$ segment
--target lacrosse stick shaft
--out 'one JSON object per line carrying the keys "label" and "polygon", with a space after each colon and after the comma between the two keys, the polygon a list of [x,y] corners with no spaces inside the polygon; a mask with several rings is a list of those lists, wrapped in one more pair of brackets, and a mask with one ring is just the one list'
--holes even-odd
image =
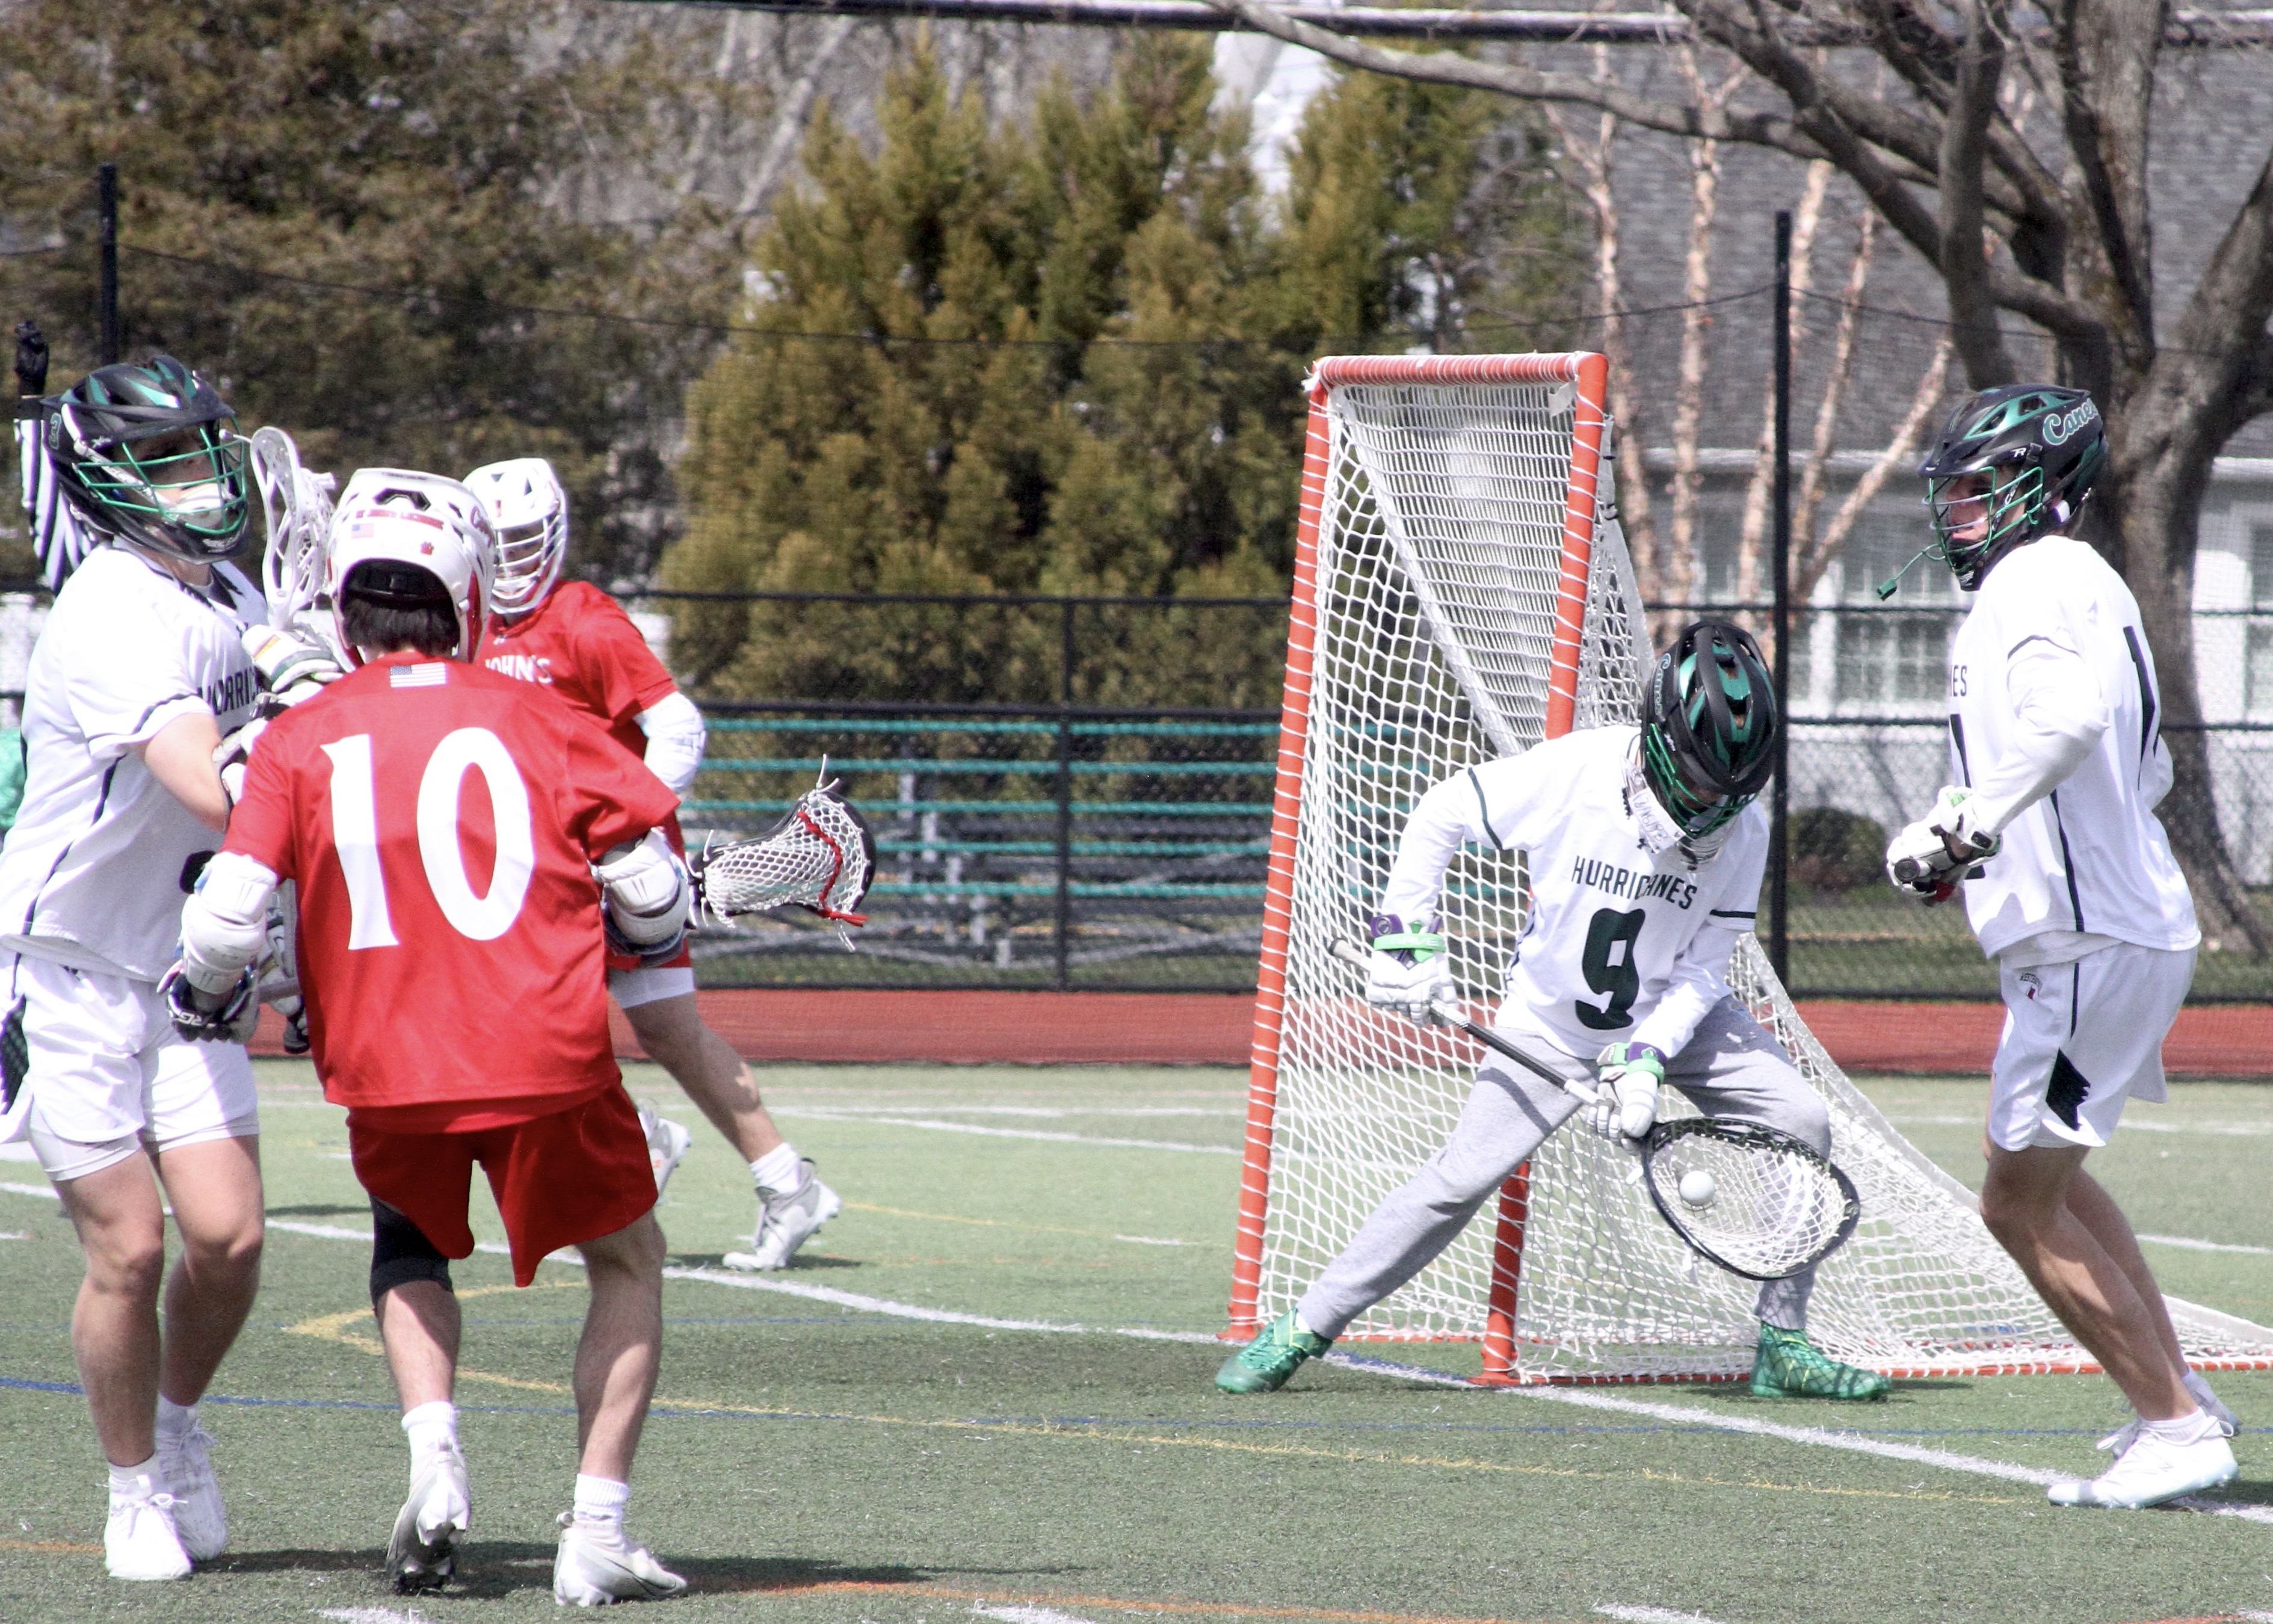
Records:
{"label": "lacrosse stick shaft", "polygon": [[[1564,1078],[1493,1031],[1468,1019],[1459,1006],[1448,1001],[1437,1001],[1429,1006],[1437,1022],[1459,1030],[1548,1082],[1592,1106],[1600,1097],[1590,1085]],[[1333,944],[1333,956],[1362,967],[1369,962],[1369,951],[1345,939]]]}

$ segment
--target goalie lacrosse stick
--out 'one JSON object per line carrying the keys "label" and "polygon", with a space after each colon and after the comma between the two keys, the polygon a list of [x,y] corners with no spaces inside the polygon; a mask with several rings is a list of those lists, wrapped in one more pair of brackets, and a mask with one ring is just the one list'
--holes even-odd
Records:
{"label": "goalie lacrosse stick", "polygon": [[[1860,1220],[1860,1199],[1849,1176],[1804,1141],[1778,1129],[1744,1120],[1699,1116],[1656,1122],[1639,1144],[1641,1180],[1662,1218],[1691,1250],[1729,1273],[1759,1281],[1787,1278],[1819,1261],[1849,1238]],[[1601,1096],[1588,1083],[1564,1078],[1489,1028],[1469,1019],[1456,1004],[1443,1000],[1429,1006],[1434,1017],[1591,1107]],[[1332,944],[1333,956],[1361,967],[1370,962],[1368,950],[1345,939]]]}
{"label": "goalie lacrosse stick", "polygon": [[302,466],[294,441],[283,431],[272,425],[261,428],[250,438],[250,464],[263,510],[268,547],[263,565],[263,590],[269,605],[272,624],[295,630],[309,625],[323,581],[326,546],[332,515],[335,476],[311,473]]}
{"label": "goalie lacrosse stick", "polygon": [[735,915],[794,905],[844,927],[864,925],[867,919],[858,910],[873,878],[875,852],[873,836],[859,813],[829,780],[804,793],[777,826],[763,836],[709,849],[690,864],[700,906],[722,922]]}

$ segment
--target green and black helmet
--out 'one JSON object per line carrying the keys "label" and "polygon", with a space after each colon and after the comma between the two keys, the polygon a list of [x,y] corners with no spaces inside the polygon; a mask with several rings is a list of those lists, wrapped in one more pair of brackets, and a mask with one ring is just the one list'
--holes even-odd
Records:
{"label": "green and black helmet", "polygon": [[46,404],[46,439],[63,492],[92,527],[106,535],[175,556],[201,561],[231,557],[245,544],[250,512],[245,444],[237,432],[234,412],[210,384],[172,357],[160,356],[146,365],[121,364],[101,367]]}
{"label": "green and black helmet", "polygon": [[1641,747],[1645,777],[1655,797],[1686,838],[1701,838],[1725,824],[1757,795],[1773,771],[1774,743],[1781,719],[1772,680],[1758,644],[1746,631],[1728,623],[1704,621],[1685,628],[1671,647],[1660,656],[1645,695]]}
{"label": "green and black helmet", "polygon": [[[2012,548],[2067,526],[2075,516],[2108,457],[2101,414],[2088,392],[2048,385],[2003,386],[1974,394],[1954,410],[1918,471],[1930,483],[1927,498],[1941,556],[1966,590],[1976,590],[1991,567]],[[1986,477],[1985,531],[1962,540],[1957,533],[1978,524],[1985,510],[1951,492],[1955,481],[1973,474]]]}

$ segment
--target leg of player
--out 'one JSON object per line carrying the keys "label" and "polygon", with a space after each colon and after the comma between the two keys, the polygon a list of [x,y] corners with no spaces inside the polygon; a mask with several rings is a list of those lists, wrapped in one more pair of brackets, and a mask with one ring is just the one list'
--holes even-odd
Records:
{"label": "leg of player", "polygon": [[750,1164],[758,1195],[759,1214],[751,1252],[727,1253],[724,1262],[738,1269],[768,1271],[784,1267],[802,1244],[842,1210],[842,1200],[777,1130],[747,1065],[735,1050],[701,1020],[693,991],[639,1001],[623,973],[611,973],[611,984],[645,1052],[671,1074],[705,1116]]}
{"label": "leg of player", "polygon": [[[2057,1316],[2116,1382],[2142,1420],[2138,1433],[2112,1466],[2097,1479],[2055,1485],[2049,1495],[2058,1504],[2138,1508],[2230,1481],[2238,1471],[2221,1420],[2198,1402],[2164,1343],[2157,1316],[2132,1276],[2070,1205],[2070,1193],[2088,1151],[2082,1146],[2030,1146],[2009,1151],[1991,1142],[1981,1202],[1984,1221]],[[2087,1194],[2082,1202],[2089,1212],[2097,1203]],[[2149,1274],[2148,1291],[2160,1297]]]}
{"label": "leg of player", "polygon": [[157,1311],[164,1262],[163,1215],[148,1159],[139,1148],[122,1159],[77,1177],[51,1177],[80,1242],[87,1269],[72,1315],[72,1346],[83,1387],[109,1468],[109,1510],[105,1533],[106,1562],[112,1577],[131,1580],[160,1580],[188,1577],[191,1560],[182,1545],[155,1447],[154,1418],[161,1359]]}
{"label": "leg of player", "polygon": [[160,1148],[154,1159],[183,1244],[163,1294],[161,1376],[157,1398],[155,1446],[184,1547],[194,1560],[206,1560],[225,1550],[228,1539],[225,1506],[210,1458],[211,1440],[200,1424],[198,1405],[245,1320],[258,1291],[265,1227],[258,1137],[246,1134]]}
{"label": "leg of player", "polygon": [[[1731,997],[1707,1012],[1685,1047],[1667,1064],[1667,1079],[1707,1115],[1745,1118],[1791,1133],[1827,1155],[1832,1147],[1828,1115],[1822,1100],[1805,1083],[1772,1036]],[[1815,1347],[1806,1335],[1806,1311],[1816,1273],[1811,1268],[1784,1280],[1763,1282],[1754,1305],[1760,1326],[1750,1387],[1756,1396],[1868,1401],[1886,1398],[1893,1384],[1881,1374],[1830,1358]]]}
{"label": "leg of player", "polygon": [[[1225,1392],[1244,1394],[1278,1390],[1307,1359],[1324,1353],[1353,1320],[1407,1282],[1452,1243],[1509,1175],[1579,1108],[1577,1098],[1528,1073],[1515,1073],[1488,1064],[1479,1071],[1474,1088],[1448,1141],[1407,1184],[1386,1198],[1295,1307],[1284,1313],[1219,1369],[1215,1384]],[[1582,1079],[1592,1070],[1534,1041],[1526,1049]]]}
{"label": "leg of player", "polygon": [[411,1452],[410,1490],[390,1535],[387,1575],[397,1594],[438,1590],[454,1575],[454,1556],[470,1528],[470,1499],[467,1469],[456,1432],[454,1387],[461,1321],[446,1259],[409,1217],[373,1197],[374,1244],[371,1284],[374,1312],[403,1412],[401,1422]]}
{"label": "leg of player", "polygon": [[625,1527],[631,1466],[656,1383],[662,1339],[661,1288],[665,1249],[663,1233],[650,1214],[616,1232],[581,1244],[592,1297],[574,1366],[574,1385],[579,1416],[580,1461],[573,1511],[563,1515],[553,1580],[557,1602],[593,1606],[624,1600],[658,1599],[686,1589],[685,1580],[664,1568],[647,1549],[630,1539]]}

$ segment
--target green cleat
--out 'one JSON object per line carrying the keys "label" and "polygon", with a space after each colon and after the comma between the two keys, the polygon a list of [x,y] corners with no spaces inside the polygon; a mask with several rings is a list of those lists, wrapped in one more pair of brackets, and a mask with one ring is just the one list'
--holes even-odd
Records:
{"label": "green cleat", "polygon": [[1294,1312],[1291,1308],[1262,1331],[1255,1340],[1223,1364],[1215,1379],[1218,1387],[1233,1395],[1268,1392],[1280,1389],[1302,1362],[1323,1354],[1332,1346],[1332,1340],[1298,1328]]}
{"label": "green cleat", "polygon": [[1874,1401],[1886,1399],[1892,1387],[1889,1377],[1829,1358],[1811,1343],[1804,1333],[1782,1329],[1762,1323],[1751,1380],[1751,1393],[1760,1397],[1804,1397],[1846,1401]]}

